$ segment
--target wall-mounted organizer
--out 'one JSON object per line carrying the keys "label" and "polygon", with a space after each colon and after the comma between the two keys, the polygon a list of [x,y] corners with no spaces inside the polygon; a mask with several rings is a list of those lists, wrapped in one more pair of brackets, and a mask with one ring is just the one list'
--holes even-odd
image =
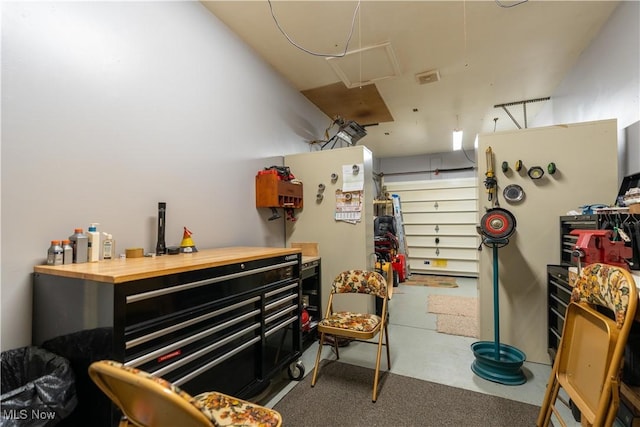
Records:
{"label": "wall-mounted organizer", "polygon": [[256,175],[256,208],[293,208],[298,209],[303,207],[303,186],[301,183],[297,184],[279,179],[277,174],[260,174]]}

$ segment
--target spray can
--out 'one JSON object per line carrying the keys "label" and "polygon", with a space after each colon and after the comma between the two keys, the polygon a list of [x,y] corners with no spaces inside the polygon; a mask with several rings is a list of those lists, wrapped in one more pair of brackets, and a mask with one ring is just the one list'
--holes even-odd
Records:
{"label": "spray can", "polygon": [[47,265],[63,265],[63,249],[61,245],[59,240],[52,240],[48,252],[47,261]]}
{"label": "spray can", "polygon": [[100,260],[100,234],[97,230],[98,223],[91,223],[88,230],[88,262],[96,262]]}
{"label": "spray can", "polygon": [[88,236],[84,234],[82,228],[76,228],[73,235],[69,237],[73,251],[73,263],[86,263],[88,260]]}

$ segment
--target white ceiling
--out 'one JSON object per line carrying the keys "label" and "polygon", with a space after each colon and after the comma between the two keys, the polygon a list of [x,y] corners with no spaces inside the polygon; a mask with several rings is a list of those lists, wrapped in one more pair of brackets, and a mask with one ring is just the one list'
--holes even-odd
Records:
{"label": "white ceiling", "polygon": [[[368,146],[377,157],[403,156],[451,151],[452,130],[458,127],[464,130],[463,147],[473,149],[475,134],[518,129],[504,110],[493,105],[548,97],[592,40],[619,2],[613,1],[551,1],[531,0],[517,5],[514,1],[369,1],[360,2],[348,51],[390,42],[398,64],[401,75],[374,82],[395,121],[366,127],[368,134],[358,143]],[[202,1],[205,6],[236,33],[300,91],[316,88],[342,81],[326,57],[309,54],[293,46],[276,26],[268,0],[236,1]],[[270,3],[277,21],[293,42],[310,51],[335,55],[344,51],[357,1],[281,1]],[[416,74],[431,70],[439,70],[440,81],[422,85],[418,84]],[[524,109],[521,104],[507,108],[521,127],[525,127]],[[529,123],[546,101],[527,103],[526,110]],[[375,67],[367,67],[363,58],[357,74],[369,77]]]}

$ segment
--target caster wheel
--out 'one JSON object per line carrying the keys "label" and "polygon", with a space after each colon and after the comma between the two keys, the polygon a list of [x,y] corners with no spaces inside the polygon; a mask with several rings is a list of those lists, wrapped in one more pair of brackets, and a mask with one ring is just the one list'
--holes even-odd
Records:
{"label": "caster wheel", "polygon": [[302,362],[298,361],[298,362],[291,363],[288,368],[288,375],[291,380],[299,381],[303,378],[305,371],[305,370],[304,366]]}

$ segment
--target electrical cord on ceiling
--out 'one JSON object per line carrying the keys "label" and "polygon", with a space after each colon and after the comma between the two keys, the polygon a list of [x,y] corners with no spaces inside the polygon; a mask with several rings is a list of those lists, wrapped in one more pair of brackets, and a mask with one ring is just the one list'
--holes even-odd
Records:
{"label": "electrical cord on ceiling", "polygon": [[496,4],[502,8],[509,8],[517,6],[524,3],[528,1],[529,0],[522,0],[516,3],[510,5],[506,5],[502,4],[499,0],[495,0]]}
{"label": "electrical cord on ceiling", "polygon": [[279,23],[275,15],[272,4],[272,0],[268,0],[270,11],[273,19],[277,27],[280,31],[291,44],[297,48],[307,53],[315,56],[328,57],[342,57],[346,56],[349,44],[351,40],[353,33],[355,25],[355,20],[359,10],[360,6],[360,0],[358,2],[353,14],[351,26],[349,34],[347,40],[345,44],[344,51],[340,54],[327,54],[315,52],[309,50],[301,46],[294,41],[284,30]]}

